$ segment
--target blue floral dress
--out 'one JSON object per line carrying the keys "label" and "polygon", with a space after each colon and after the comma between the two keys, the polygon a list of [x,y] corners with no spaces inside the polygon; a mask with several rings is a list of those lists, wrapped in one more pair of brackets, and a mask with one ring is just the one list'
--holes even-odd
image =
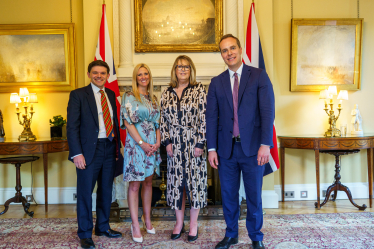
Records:
{"label": "blue floral dress", "polygon": [[[132,92],[127,92],[122,96],[121,113],[121,129],[125,129],[124,120],[131,124],[135,125],[136,128],[143,141],[150,144],[154,144],[157,142],[156,137],[156,129],[159,129],[160,109],[155,96],[153,104],[147,95],[140,94],[141,102],[137,100]],[[161,162],[160,152],[159,150],[151,156],[147,156],[143,150],[127,131],[127,133],[124,151],[124,181],[144,181],[146,177],[150,176],[155,172],[160,176],[160,170],[159,166]]]}

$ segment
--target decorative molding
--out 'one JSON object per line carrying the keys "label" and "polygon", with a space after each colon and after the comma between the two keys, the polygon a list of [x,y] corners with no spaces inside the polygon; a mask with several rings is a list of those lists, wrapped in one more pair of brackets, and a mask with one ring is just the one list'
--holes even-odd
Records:
{"label": "decorative molding", "polygon": [[120,40],[116,42],[119,44],[119,56],[115,53],[115,57],[119,57],[119,63],[119,68],[124,67],[124,68],[133,67],[133,50],[134,52],[133,43],[134,39],[133,32],[133,22],[134,0],[113,0],[113,4],[119,6],[119,10],[116,16],[117,11],[113,13],[113,18],[119,19],[119,26],[118,33],[114,37]]}
{"label": "decorative molding", "polygon": [[[119,9],[119,5],[118,1],[113,1],[113,53],[117,55],[119,54],[119,20],[118,15]],[[114,59],[115,68],[118,68],[119,66],[119,56],[114,56],[113,61]]]}
{"label": "decorative molding", "polygon": [[[245,35],[244,28],[244,14],[243,16],[244,1],[242,0],[238,0],[237,3],[238,3],[237,14],[238,32],[237,36],[241,43],[241,44],[245,44],[244,33]],[[242,6],[242,8],[238,7],[241,6]]]}
{"label": "decorative molding", "polygon": [[[156,86],[168,86],[170,82],[170,77],[153,77],[153,85]],[[122,86],[126,88],[126,87],[130,87],[131,89],[132,83],[132,77],[120,77],[118,78],[117,78],[119,86],[121,87]],[[204,85],[209,85],[212,78],[211,76],[200,76],[196,77],[197,82],[201,82]]]}

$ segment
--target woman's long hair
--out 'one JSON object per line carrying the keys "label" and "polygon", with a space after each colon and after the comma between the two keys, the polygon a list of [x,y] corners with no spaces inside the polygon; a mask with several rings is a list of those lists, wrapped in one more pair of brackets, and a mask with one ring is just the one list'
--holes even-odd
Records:
{"label": "woman's long hair", "polygon": [[132,90],[136,99],[141,102],[140,94],[138,89],[137,76],[138,72],[140,68],[144,68],[148,71],[149,75],[149,83],[147,87],[147,89],[149,93],[149,97],[152,103],[154,103],[153,90],[153,80],[151,71],[148,65],[144,64],[145,63],[141,63],[137,65],[136,65],[133,71],[132,84]]}

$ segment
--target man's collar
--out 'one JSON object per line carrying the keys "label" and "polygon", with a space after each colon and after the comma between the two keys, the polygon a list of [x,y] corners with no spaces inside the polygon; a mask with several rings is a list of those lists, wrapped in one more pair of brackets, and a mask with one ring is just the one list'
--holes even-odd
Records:
{"label": "man's collar", "polygon": [[[98,93],[101,89],[99,88],[91,82],[91,85],[94,93]],[[105,92],[105,88],[104,86],[102,90]]]}
{"label": "man's collar", "polygon": [[[244,64],[242,61],[241,65],[236,72],[240,77],[242,75],[243,65]],[[229,70],[230,78],[234,75],[235,72],[229,69],[227,70]]]}

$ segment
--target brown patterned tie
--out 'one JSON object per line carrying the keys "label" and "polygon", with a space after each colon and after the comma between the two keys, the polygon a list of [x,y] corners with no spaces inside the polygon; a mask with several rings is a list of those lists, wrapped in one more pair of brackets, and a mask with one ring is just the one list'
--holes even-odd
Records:
{"label": "brown patterned tie", "polygon": [[109,108],[106,97],[103,90],[98,91],[101,93],[101,102],[103,114],[103,117],[106,130],[106,135],[109,140],[112,141],[114,137],[113,128],[110,113]]}

